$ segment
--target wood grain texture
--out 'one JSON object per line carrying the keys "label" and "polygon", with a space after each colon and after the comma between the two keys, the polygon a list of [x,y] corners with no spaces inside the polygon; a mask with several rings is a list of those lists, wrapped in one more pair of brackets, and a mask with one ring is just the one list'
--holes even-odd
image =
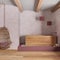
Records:
{"label": "wood grain texture", "polygon": [[23,8],[20,0],[14,0],[14,1],[18,8],[21,13],[23,10]]}
{"label": "wood grain texture", "polygon": [[51,12],[54,12],[60,8],[60,2],[58,2],[58,4],[54,6],[51,10]]}
{"label": "wood grain texture", "polygon": [[31,51],[27,52],[29,51],[25,52],[21,51],[23,52],[19,51],[11,50],[0,50],[0,60],[60,60],[60,52],[49,52],[45,51],[43,52],[44,51],[36,52],[37,51],[34,52]]}
{"label": "wood grain texture", "polygon": [[54,46],[56,43],[56,37],[54,36],[42,36],[36,35],[38,36],[34,36],[30,35],[32,36],[26,36],[25,39],[26,46]]}
{"label": "wood grain texture", "polygon": [[6,49],[10,47],[11,42],[9,32],[7,28],[5,27],[0,27],[0,49]]}
{"label": "wood grain texture", "polygon": [[36,7],[35,10],[36,11],[38,12],[41,8],[41,7],[43,0],[37,0],[38,2]]}

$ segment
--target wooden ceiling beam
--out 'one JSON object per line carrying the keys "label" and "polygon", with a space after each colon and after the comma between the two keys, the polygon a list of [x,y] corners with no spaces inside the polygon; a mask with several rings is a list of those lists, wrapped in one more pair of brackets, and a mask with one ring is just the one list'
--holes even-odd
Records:
{"label": "wooden ceiling beam", "polygon": [[18,8],[21,13],[23,10],[23,8],[20,0],[14,0],[14,1]]}
{"label": "wooden ceiling beam", "polygon": [[[37,4],[37,6],[35,6],[35,11],[37,11],[37,12],[41,9],[42,3],[43,0],[36,0],[37,3],[34,4]],[[37,1],[38,1],[39,2],[37,2]]]}
{"label": "wooden ceiling beam", "polygon": [[58,4],[54,6],[51,10],[51,12],[54,12],[60,8],[60,2],[58,2]]}

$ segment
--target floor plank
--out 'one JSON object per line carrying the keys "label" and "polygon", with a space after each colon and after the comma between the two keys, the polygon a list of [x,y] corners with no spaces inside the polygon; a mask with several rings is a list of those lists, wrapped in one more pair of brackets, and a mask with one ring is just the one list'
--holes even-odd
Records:
{"label": "floor plank", "polygon": [[29,51],[25,52],[24,50],[24,52],[20,51],[10,50],[0,50],[0,60],[41,60],[39,59],[44,60],[60,60],[60,52],[53,52],[43,51],[45,52],[41,51],[39,52],[33,51],[35,52]]}

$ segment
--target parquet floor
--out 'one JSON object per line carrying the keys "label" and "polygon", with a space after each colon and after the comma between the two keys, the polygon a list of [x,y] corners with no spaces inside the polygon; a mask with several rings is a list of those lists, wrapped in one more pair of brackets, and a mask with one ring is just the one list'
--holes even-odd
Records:
{"label": "parquet floor", "polygon": [[29,51],[25,52],[27,51],[22,52],[24,51],[20,52],[22,51],[9,50],[0,50],[0,60],[60,60],[60,52],[51,52],[43,51],[45,52],[41,51],[39,52],[33,51],[35,52],[31,51]]}

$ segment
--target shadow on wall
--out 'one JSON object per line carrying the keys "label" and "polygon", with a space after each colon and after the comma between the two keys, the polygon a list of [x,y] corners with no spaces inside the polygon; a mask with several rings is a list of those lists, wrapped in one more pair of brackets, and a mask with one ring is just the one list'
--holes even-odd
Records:
{"label": "shadow on wall", "polygon": [[16,6],[16,3],[15,5],[14,0],[11,0],[11,3]]}
{"label": "shadow on wall", "polygon": [[47,11],[43,11],[44,21],[42,23],[42,34],[45,35],[56,35],[56,28],[55,19],[54,21],[53,16],[50,10],[45,10]]}
{"label": "shadow on wall", "polygon": [[52,18],[55,22],[55,29],[57,34],[59,46],[60,44],[60,9],[59,9],[53,13],[52,14]]}

